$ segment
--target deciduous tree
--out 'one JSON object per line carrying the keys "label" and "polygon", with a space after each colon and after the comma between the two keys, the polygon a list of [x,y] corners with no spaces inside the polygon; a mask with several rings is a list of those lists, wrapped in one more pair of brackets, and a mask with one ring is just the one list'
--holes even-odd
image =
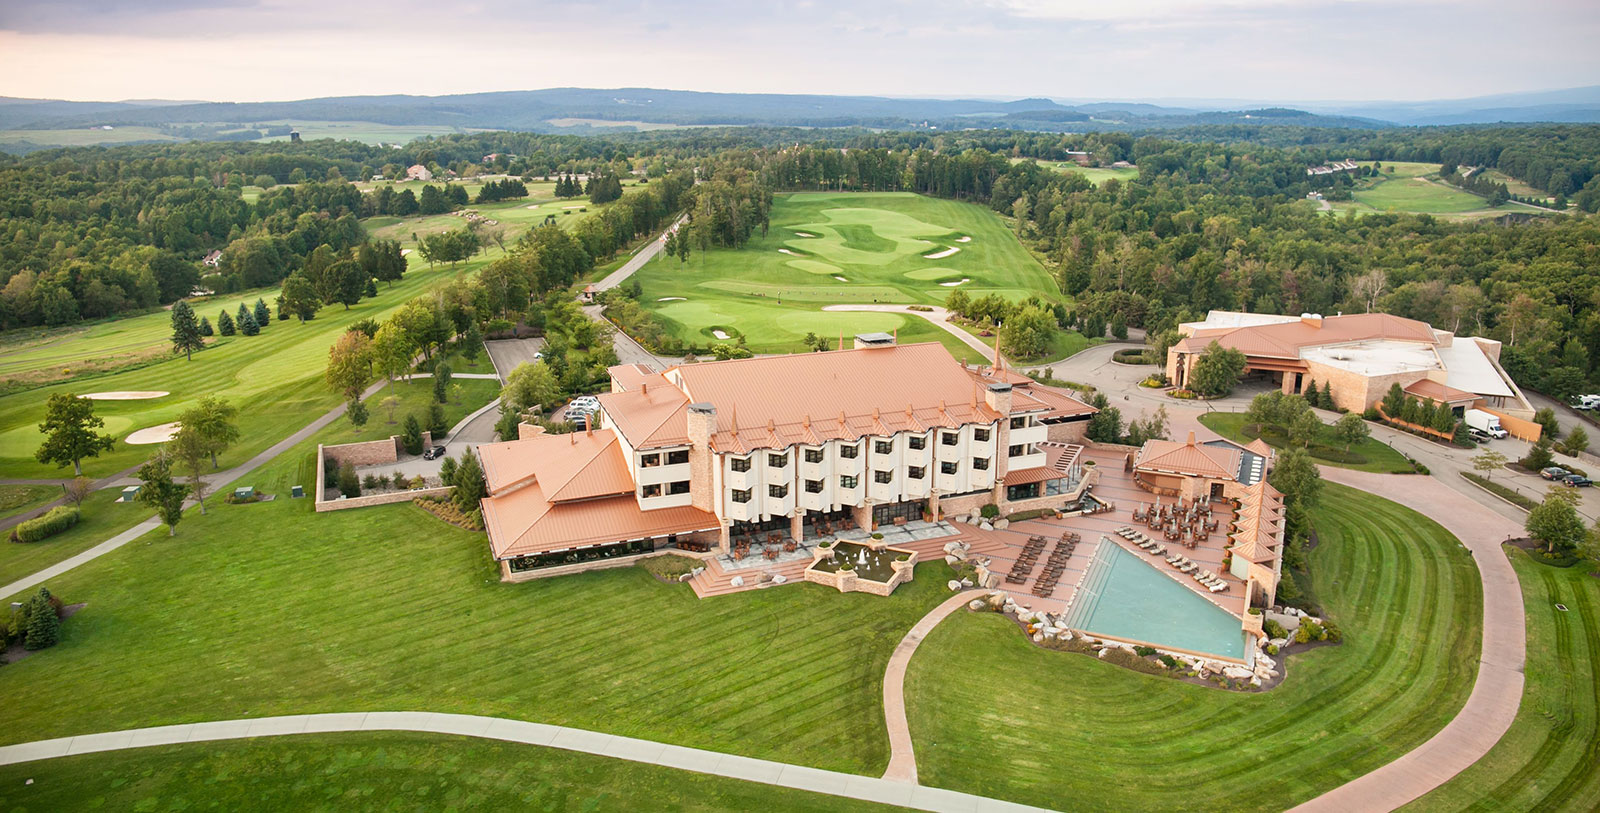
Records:
{"label": "deciduous tree", "polygon": [[174,481],[171,475],[170,462],[165,450],[156,452],[138,471],[136,477],[142,482],[136,499],[154,509],[161,521],[169,527],[169,537],[175,536],[175,529],[182,516],[183,503],[189,492],[189,488]]}
{"label": "deciduous tree", "polygon": [[40,463],[54,463],[60,467],[72,463],[75,475],[82,475],[81,460],[87,457],[97,457],[100,452],[110,450],[115,444],[115,436],[99,434],[94,431],[104,426],[104,421],[93,414],[93,403],[89,399],[76,397],[69,393],[57,393],[50,396],[46,405],[46,418],[37,427],[46,438],[34,455]]}

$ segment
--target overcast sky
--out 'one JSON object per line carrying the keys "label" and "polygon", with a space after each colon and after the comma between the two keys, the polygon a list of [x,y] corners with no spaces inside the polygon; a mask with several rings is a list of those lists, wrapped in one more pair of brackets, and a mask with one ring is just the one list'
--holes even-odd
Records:
{"label": "overcast sky", "polygon": [[1066,98],[1231,98],[1265,100],[1435,99],[1600,84],[1600,0],[987,0],[846,0],[669,2],[661,0],[493,0],[352,2],[335,0],[0,0],[0,95],[88,100],[147,98],[255,101],[355,94],[440,94],[569,86],[880,95],[1052,96]]}

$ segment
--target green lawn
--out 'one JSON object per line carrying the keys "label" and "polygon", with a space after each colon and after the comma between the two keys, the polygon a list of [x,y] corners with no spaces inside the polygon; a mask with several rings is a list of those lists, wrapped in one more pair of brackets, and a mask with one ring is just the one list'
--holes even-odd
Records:
{"label": "green lawn", "polygon": [[[10,705],[0,740],[12,742],[117,728],[292,713],[397,709],[420,709],[504,716],[566,725],[839,770],[876,774],[887,765],[887,738],[882,729],[881,679],[889,654],[911,625],[946,596],[941,564],[922,566],[916,580],[886,599],[804,583],[700,601],[687,585],[664,585],[639,567],[507,585],[499,583],[483,535],[448,527],[414,506],[402,504],[313,515],[309,501],[280,499],[269,503],[215,506],[206,517],[190,511],[171,540],[164,528],[50,582],[53,593],[88,606],[64,625],[61,645],[0,669],[0,696],[27,699]],[[269,491],[284,472],[314,468],[295,450],[251,480]]]}
{"label": "green lawn", "polygon": [[[1119,168],[1103,167],[1083,167],[1072,161],[1052,161],[1040,160],[1036,162],[1044,168],[1063,173],[1073,173],[1082,175],[1092,183],[1097,186],[1104,181],[1112,179],[1123,181],[1137,180],[1141,171],[1136,167]],[[1021,160],[1034,160],[1032,159],[1017,159]]]}
{"label": "green lawn", "polygon": [[0,767],[0,808],[10,811],[95,809],[129,811],[238,810],[567,810],[571,811],[714,810],[858,811],[890,809],[869,803],[750,782],[548,748],[469,738],[390,732],[282,737],[177,745],[92,754]]}
{"label": "green lawn", "polygon": [[[1521,550],[1507,548],[1523,589],[1528,630],[1524,696],[1511,728],[1486,756],[1453,779],[1406,809],[1422,811],[1451,811],[1472,809],[1593,811],[1600,808],[1600,721],[1600,582],[1584,564],[1564,569],[1538,563]],[[1564,612],[1556,608],[1557,603],[1569,608]]]}
{"label": "green lawn", "polygon": [[53,485],[12,484],[8,485],[0,484],[0,517],[8,517],[50,502],[63,494],[62,489]]}
{"label": "green lawn", "polygon": [[[825,305],[867,303],[939,304],[957,287],[975,297],[994,292],[1016,301],[1035,294],[1054,301],[1062,298],[1049,274],[1024,248],[996,214],[981,206],[903,193],[797,193],[776,196],[767,236],[756,235],[744,248],[692,252],[688,264],[664,257],[648,264],[636,276],[643,288],[642,302],[682,341],[704,347],[718,341],[713,330],[744,337],[756,352],[790,352],[803,349],[800,341],[808,331],[823,336],[898,329],[909,340],[933,339],[941,331],[918,318],[899,314],[822,312]],[[940,284],[965,280],[959,287]]]}
{"label": "green lawn", "polygon": [[[300,121],[278,120],[258,123],[262,125],[291,125],[300,133],[303,140],[329,139],[352,140],[372,144],[404,144],[422,137],[459,133],[482,132],[482,130],[441,125],[394,125],[360,121]],[[268,137],[257,140],[263,142],[285,142],[290,138],[285,135]]]}
{"label": "green lawn", "polygon": [[[1065,331],[1057,330],[1050,335],[1046,351],[1037,357],[1019,358],[1007,354],[1017,365],[1031,365],[1048,362],[1056,362],[1072,356],[1096,343],[1076,331]],[[993,335],[983,337],[978,331],[961,324],[962,329],[992,348],[996,340]]]}
{"label": "green lawn", "polygon": [[153,511],[139,503],[115,503],[121,489],[113,488],[93,492],[81,506],[79,523],[66,531],[34,543],[12,543],[8,537],[0,539],[0,584],[7,584],[77,554],[154,515]]}
{"label": "green lawn", "polygon": [[11,145],[26,145],[76,147],[122,144],[137,142],[175,142],[183,139],[160,132],[157,128],[142,126],[125,126],[107,130],[87,127],[47,130],[0,130],[0,151]]}
{"label": "green lawn", "polygon": [[1428,739],[1461,709],[1475,678],[1481,633],[1481,587],[1471,556],[1443,528],[1408,508],[1330,483],[1314,516],[1321,543],[1310,551],[1311,591],[1344,632],[1344,643],[1292,656],[1285,682],[1267,693],[1240,694],[1132,672],[1083,655],[1036,648],[999,614],[955,614],[927,637],[909,666],[907,702],[922,783],[1037,805],[1127,810],[1281,810],[1383,765]]}
{"label": "green lawn", "polygon": [[[1311,456],[1318,462],[1343,468],[1379,473],[1412,473],[1414,469],[1404,456],[1383,442],[1370,437],[1350,449],[1349,458],[1345,457],[1343,442],[1334,437],[1332,427],[1326,425],[1312,445]],[[1247,443],[1259,436],[1248,431],[1244,413],[1208,412],[1199,418],[1202,424],[1228,439],[1240,443]],[[1270,445],[1281,449],[1288,445],[1280,434],[1270,434],[1265,439]]]}

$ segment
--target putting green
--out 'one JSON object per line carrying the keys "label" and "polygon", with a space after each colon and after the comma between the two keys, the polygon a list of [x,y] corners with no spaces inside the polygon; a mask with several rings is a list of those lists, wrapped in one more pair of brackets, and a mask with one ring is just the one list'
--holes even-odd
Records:
{"label": "putting green", "polygon": [[[996,214],[983,206],[904,193],[794,193],[776,196],[767,234],[754,236],[744,247],[693,253],[687,263],[674,258],[653,260],[635,275],[644,290],[640,300],[679,341],[705,346],[705,329],[715,324],[740,331],[755,352],[791,352],[804,349],[801,340],[809,331],[822,335],[898,329],[902,337],[945,340],[943,331],[913,316],[856,312],[819,314],[820,304],[941,304],[953,289],[935,283],[967,279],[960,287],[976,296],[993,291],[1013,302],[1035,294],[1050,301],[1066,301],[1048,272],[1023,247]],[[959,246],[959,252],[936,261],[922,256]],[[962,353],[959,343],[946,345]],[[669,299],[682,296],[690,303]]]}

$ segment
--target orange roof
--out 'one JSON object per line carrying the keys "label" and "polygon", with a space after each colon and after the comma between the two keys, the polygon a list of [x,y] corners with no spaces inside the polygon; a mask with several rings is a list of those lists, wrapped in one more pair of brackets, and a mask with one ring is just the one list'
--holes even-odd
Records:
{"label": "orange roof", "polygon": [[574,502],[550,502],[537,483],[505,495],[486,498],[482,501],[484,519],[494,556],[500,559],[679,533],[708,530],[718,528],[718,520],[710,513],[688,506],[642,511],[632,494]]}
{"label": "orange roof", "polygon": [[1259,456],[1270,459],[1273,455],[1273,448],[1259,437],[1247,443],[1245,448]]}
{"label": "orange roof", "polygon": [[[1277,521],[1283,513],[1282,493],[1263,480],[1248,488],[1242,501],[1243,507],[1237,519],[1238,529],[1232,536],[1235,542],[1231,550],[1233,555],[1257,564],[1272,563],[1279,555],[1277,548]],[[1275,588],[1275,583],[1267,586]]]}
{"label": "orange roof", "polygon": [[610,377],[614,392],[632,391],[640,389],[646,383],[653,385],[658,384],[665,387],[672,386],[661,375],[642,364],[635,363],[610,367],[607,371]]}
{"label": "orange roof", "polygon": [[1038,384],[1033,384],[1015,392],[1022,393],[1046,407],[1049,411],[1040,417],[1046,420],[1057,418],[1091,415],[1097,412],[1097,409],[1079,400],[1063,390]]}
{"label": "orange roof", "polygon": [[1475,401],[1479,398],[1477,394],[1454,388],[1427,378],[1423,378],[1405,387],[1403,391],[1420,399],[1432,399],[1439,402]]}
{"label": "orange roof", "polygon": [[1136,467],[1181,473],[1193,476],[1236,479],[1240,463],[1240,451],[1235,448],[1217,447],[1196,443],[1192,432],[1186,442],[1155,440],[1147,441],[1139,452],[1135,462]]}
{"label": "orange roof", "polygon": [[1324,317],[1319,324],[1303,321],[1243,326],[1236,328],[1214,328],[1197,330],[1177,344],[1181,352],[1202,352],[1214,339],[1224,348],[1237,349],[1249,356],[1272,358],[1299,359],[1301,348],[1376,339],[1437,343],[1432,328],[1425,322],[1379,313]]}
{"label": "orange roof", "polygon": [[635,449],[688,444],[686,410],[689,401],[680,390],[658,375],[659,381],[640,380],[640,388],[621,392],[605,393],[597,396],[610,422],[630,443]]}
{"label": "orange roof", "polygon": [[1064,473],[1048,466],[1043,466],[1011,471],[1005,474],[1003,481],[1006,486],[1029,484],[1062,478]]}
{"label": "orange roof", "polygon": [[490,493],[499,496],[523,490],[535,483],[553,501],[579,500],[633,492],[634,485],[614,432],[608,430],[599,430],[591,433],[578,432],[560,435],[542,435],[526,439],[477,446]]}

